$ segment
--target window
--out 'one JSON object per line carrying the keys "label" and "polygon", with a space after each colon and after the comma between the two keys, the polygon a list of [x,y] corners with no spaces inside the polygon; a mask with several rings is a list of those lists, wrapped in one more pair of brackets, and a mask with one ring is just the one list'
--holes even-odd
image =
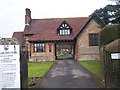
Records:
{"label": "window", "polygon": [[89,46],[98,46],[98,34],[89,34]]}
{"label": "window", "polygon": [[68,25],[66,21],[62,21],[64,22],[59,26],[58,31],[58,35],[70,35],[71,33],[72,28]]}
{"label": "window", "polygon": [[70,30],[60,30],[59,35],[70,35]]}
{"label": "window", "polygon": [[44,52],[44,44],[42,43],[38,43],[34,44],[34,52]]}

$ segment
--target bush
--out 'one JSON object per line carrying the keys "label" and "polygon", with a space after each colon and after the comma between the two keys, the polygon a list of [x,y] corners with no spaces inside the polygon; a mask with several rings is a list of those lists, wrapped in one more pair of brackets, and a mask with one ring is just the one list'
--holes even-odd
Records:
{"label": "bush", "polygon": [[108,44],[116,39],[120,38],[120,24],[116,24],[114,25],[108,25],[104,28],[102,28],[104,29],[100,31],[99,36],[99,43],[100,47]]}
{"label": "bush", "polygon": [[103,62],[104,67],[104,71],[105,77],[106,87],[110,87],[112,88],[116,87],[120,87],[120,82],[119,84],[120,80],[120,61],[118,60],[112,60],[111,57],[111,53],[115,52],[119,52],[120,50],[119,44],[120,38],[120,24],[115,24],[117,25],[109,25],[104,28],[104,29],[100,31],[99,35],[99,39],[100,53],[100,57]]}

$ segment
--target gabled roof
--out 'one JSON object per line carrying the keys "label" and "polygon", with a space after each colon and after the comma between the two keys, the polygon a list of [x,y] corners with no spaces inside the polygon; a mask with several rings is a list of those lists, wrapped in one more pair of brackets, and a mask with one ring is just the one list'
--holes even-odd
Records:
{"label": "gabled roof", "polygon": [[25,40],[23,32],[14,32],[12,38],[18,39],[17,40],[20,44],[22,47],[25,43]]}
{"label": "gabled roof", "polygon": [[[46,40],[73,40],[82,29],[84,27],[91,17],[80,17],[78,18],[62,18],[46,19],[32,19],[31,25],[27,26],[25,26],[24,33],[25,35],[32,34],[34,35],[29,38],[29,41],[39,41],[43,40],[41,41]],[[60,36],[57,34],[57,30],[59,26],[60,26],[63,21],[66,21],[70,26],[71,28],[72,26],[72,34],[69,36]]]}

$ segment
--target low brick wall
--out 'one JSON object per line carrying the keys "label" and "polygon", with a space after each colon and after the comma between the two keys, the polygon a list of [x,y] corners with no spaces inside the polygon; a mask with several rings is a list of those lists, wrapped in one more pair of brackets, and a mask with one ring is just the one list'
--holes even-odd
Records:
{"label": "low brick wall", "polygon": [[97,55],[97,53],[95,54],[81,54],[80,57],[78,55],[78,60],[100,60],[99,52]]}
{"label": "low brick wall", "polygon": [[35,62],[48,61],[54,61],[55,60],[55,56],[49,56],[45,55],[47,56],[33,56],[28,60],[31,62]]}
{"label": "low brick wall", "polygon": [[55,59],[55,47],[54,43],[45,43],[45,51],[43,52],[34,52],[33,48],[34,50],[33,46],[33,42],[32,44],[30,44],[31,51],[31,55],[29,57],[29,61],[34,62],[48,61],[54,61]]}

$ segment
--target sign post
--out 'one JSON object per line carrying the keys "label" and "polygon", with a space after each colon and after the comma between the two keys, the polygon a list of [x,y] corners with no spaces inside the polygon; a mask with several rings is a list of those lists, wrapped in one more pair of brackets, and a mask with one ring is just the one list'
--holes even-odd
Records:
{"label": "sign post", "polygon": [[3,88],[16,88],[20,89],[21,88],[20,85],[20,46],[18,45],[0,45],[0,90]]}

